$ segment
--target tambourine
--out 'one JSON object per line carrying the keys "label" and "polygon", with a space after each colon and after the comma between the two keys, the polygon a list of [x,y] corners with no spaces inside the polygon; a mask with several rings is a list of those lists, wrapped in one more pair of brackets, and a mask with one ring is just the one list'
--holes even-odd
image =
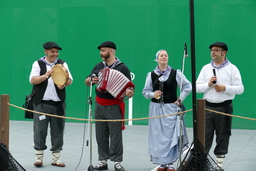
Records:
{"label": "tambourine", "polygon": [[53,80],[56,85],[61,85],[61,86],[66,84],[68,82],[69,78],[69,74],[67,69],[61,64],[56,64],[56,65],[52,67],[52,70],[55,72],[52,72],[51,76]]}

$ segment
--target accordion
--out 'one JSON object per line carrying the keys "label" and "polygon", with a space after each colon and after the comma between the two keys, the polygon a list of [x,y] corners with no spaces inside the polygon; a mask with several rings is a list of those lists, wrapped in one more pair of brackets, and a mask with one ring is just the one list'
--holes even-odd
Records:
{"label": "accordion", "polygon": [[105,69],[100,70],[98,74],[99,81],[97,86],[96,90],[103,93],[107,92],[109,93],[115,98],[122,101],[125,99],[126,95],[126,89],[129,88],[134,88],[134,85],[124,74],[117,70],[108,68],[103,68]]}

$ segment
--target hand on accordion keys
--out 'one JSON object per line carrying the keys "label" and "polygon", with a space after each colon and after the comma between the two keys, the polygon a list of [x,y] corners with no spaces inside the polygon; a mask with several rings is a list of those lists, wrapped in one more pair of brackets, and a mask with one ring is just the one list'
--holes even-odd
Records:
{"label": "hand on accordion keys", "polygon": [[126,90],[126,96],[131,97],[133,96],[134,92],[132,87],[128,87]]}

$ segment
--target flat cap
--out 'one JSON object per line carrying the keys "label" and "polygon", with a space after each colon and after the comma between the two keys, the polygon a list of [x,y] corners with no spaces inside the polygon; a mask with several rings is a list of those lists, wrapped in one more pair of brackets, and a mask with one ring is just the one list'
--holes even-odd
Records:
{"label": "flat cap", "polygon": [[57,44],[54,42],[50,41],[43,44],[44,49],[47,49],[56,48],[60,50],[62,50],[62,48]]}
{"label": "flat cap", "polygon": [[98,46],[99,51],[101,48],[102,47],[106,47],[111,48],[116,50],[116,46],[114,42],[110,41],[106,41],[102,43]]}
{"label": "flat cap", "polygon": [[217,46],[222,48],[226,51],[228,51],[228,47],[225,43],[221,42],[216,42],[212,44],[209,46],[210,50],[213,46]]}

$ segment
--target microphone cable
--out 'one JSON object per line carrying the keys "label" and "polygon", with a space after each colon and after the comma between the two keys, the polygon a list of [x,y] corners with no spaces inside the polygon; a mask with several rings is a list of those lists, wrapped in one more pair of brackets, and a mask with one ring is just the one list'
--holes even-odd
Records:
{"label": "microphone cable", "polygon": [[[78,168],[82,160],[83,156],[85,141],[85,137],[87,141],[86,142],[86,146],[88,146],[89,142],[88,138],[89,128],[89,120],[87,123],[88,127],[88,131],[86,135],[86,121],[84,121],[83,137],[82,144],[82,148],[80,158],[76,168],[75,171],[77,171]],[[88,106],[86,103],[86,111],[87,111],[88,111]],[[90,94],[88,92],[89,90],[87,89],[86,95]],[[85,111],[85,117],[83,118],[87,118],[86,117],[87,112],[86,112]],[[89,112],[88,114],[88,120],[89,118]],[[87,100],[88,103],[88,100],[92,100],[90,99]]]}

